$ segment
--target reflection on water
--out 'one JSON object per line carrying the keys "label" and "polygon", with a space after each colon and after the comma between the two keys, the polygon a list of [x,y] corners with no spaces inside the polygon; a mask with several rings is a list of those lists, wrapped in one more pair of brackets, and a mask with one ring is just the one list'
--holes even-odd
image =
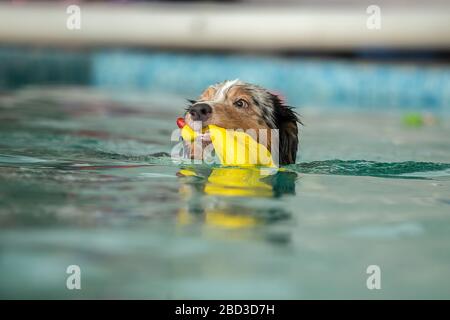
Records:
{"label": "reflection on water", "polygon": [[[419,129],[403,128],[393,115],[304,113],[305,124],[300,149],[300,163],[288,166],[273,174],[254,169],[175,165],[168,156],[171,148],[170,135],[185,99],[157,99],[104,95],[83,90],[31,90],[0,97],[0,298],[288,298],[450,298],[450,284],[448,279],[450,231],[450,122],[443,118],[438,125]],[[76,292],[65,290],[66,268],[72,264],[80,265],[83,275],[82,290]],[[382,271],[382,291],[366,290],[366,267],[372,264],[378,264]]]}
{"label": "reflection on water", "polygon": [[[206,224],[230,228],[242,228],[289,218],[291,214],[277,204],[273,204],[267,208],[261,209],[243,206],[242,198],[249,197],[265,198],[280,197],[285,194],[295,194],[295,187],[296,173],[279,170],[277,172],[265,171],[259,168],[225,168],[191,167],[180,170],[177,175],[183,178],[180,188],[180,193],[186,202],[186,206],[180,209],[178,218],[180,223],[184,224],[196,220],[202,219]],[[210,196],[207,202],[201,201],[202,197],[198,195],[205,195]],[[230,196],[241,201],[237,203],[229,200]]]}

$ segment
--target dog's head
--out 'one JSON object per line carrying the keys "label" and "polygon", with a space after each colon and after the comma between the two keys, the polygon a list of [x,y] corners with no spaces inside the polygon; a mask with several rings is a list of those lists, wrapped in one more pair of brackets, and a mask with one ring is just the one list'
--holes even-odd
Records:
{"label": "dog's head", "polygon": [[206,89],[197,100],[192,101],[186,112],[185,119],[188,125],[193,126],[194,121],[201,121],[203,126],[214,125],[228,129],[241,129],[245,130],[252,129],[256,130],[261,129],[279,129],[279,146],[280,164],[289,164],[295,162],[298,144],[298,131],[297,122],[300,122],[296,114],[289,106],[285,106],[277,95],[271,93],[262,87],[242,82],[238,80],[226,81],[211,86]]}

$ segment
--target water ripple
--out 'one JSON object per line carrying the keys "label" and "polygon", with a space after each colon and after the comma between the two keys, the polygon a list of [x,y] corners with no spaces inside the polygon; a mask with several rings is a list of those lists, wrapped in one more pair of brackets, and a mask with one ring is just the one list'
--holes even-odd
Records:
{"label": "water ripple", "polygon": [[[420,162],[411,161],[399,162],[381,162],[362,160],[343,160],[336,159],[330,160],[306,162],[285,166],[286,170],[304,174],[342,175],[383,177],[413,179],[430,179],[440,177],[450,177],[450,163]],[[177,165],[171,159],[167,153],[162,152],[143,156],[118,156],[102,154],[102,156],[96,155],[95,159],[89,162],[89,166],[99,166],[113,170],[116,165],[117,169],[122,169],[130,165],[154,165],[172,167]],[[47,169],[53,167],[60,169],[78,169],[79,164],[79,160],[61,159],[44,159],[21,155],[12,155],[0,154],[0,166],[13,167],[33,167],[37,170],[43,163]]]}
{"label": "water ripple", "polygon": [[450,176],[450,163],[420,162],[411,161],[399,162],[381,162],[361,160],[335,160],[316,161],[286,166],[287,168],[299,173],[310,174],[340,175],[363,176],[388,177],[424,179],[439,176]]}

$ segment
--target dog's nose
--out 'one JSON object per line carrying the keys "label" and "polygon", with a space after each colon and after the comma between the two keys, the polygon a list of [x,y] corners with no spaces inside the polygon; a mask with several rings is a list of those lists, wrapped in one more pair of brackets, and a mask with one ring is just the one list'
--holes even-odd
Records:
{"label": "dog's nose", "polygon": [[210,116],[212,112],[212,110],[211,106],[205,103],[199,103],[192,106],[188,109],[188,111],[194,121],[206,121]]}

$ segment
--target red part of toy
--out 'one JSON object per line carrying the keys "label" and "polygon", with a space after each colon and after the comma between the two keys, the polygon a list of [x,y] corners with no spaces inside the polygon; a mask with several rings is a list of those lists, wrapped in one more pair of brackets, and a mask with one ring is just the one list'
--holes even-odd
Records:
{"label": "red part of toy", "polygon": [[177,126],[181,129],[186,125],[184,118],[178,118],[176,121]]}

